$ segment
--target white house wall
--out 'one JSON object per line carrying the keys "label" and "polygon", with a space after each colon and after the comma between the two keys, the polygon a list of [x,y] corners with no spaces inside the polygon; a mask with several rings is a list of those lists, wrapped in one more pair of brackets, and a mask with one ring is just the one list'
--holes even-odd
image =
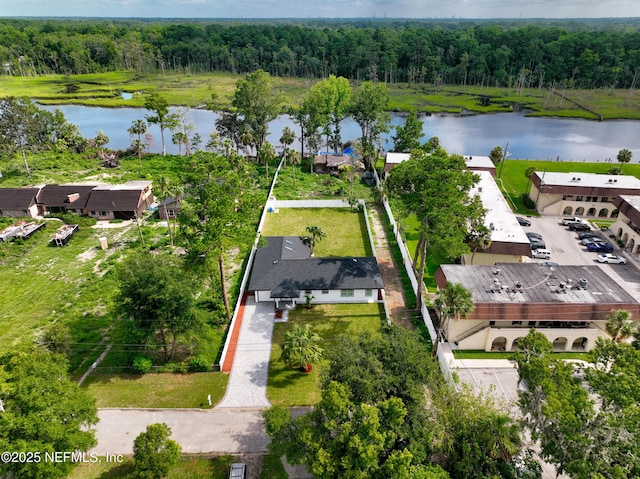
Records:
{"label": "white house wall", "polygon": [[[343,297],[340,290],[328,290],[326,293],[321,290],[311,290],[312,304],[333,303],[367,303],[378,302],[378,289],[371,289],[371,295],[367,297],[365,289],[355,289],[352,297]],[[264,302],[268,301],[275,302],[275,299],[270,297],[270,291],[255,291],[255,297],[257,302]],[[302,290],[300,296],[294,300],[299,304],[305,304],[307,292]]]}
{"label": "white house wall", "polygon": [[[474,257],[472,253],[465,254],[463,257],[463,264],[468,265],[492,265],[496,263],[520,263],[524,262],[523,256],[519,255],[494,254],[488,253],[484,253],[477,251]],[[473,262],[470,261],[473,256]]]}

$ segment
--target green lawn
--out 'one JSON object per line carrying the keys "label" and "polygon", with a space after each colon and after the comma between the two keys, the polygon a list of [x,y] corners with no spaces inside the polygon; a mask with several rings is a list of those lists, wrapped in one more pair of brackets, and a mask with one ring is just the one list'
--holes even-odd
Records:
{"label": "green lawn", "polygon": [[[104,229],[81,228],[65,247],[55,247],[50,244],[50,237],[62,223],[52,220],[44,231],[39,231],[23,243],[15,242],[0,245],[0,276],[3,280],[0,296],[0,353],[33,341],[43,326],[54,321],[60,321],[70,326],[74,339],[76,352],[82,355],[81,349],[100,340],[101,332],[110,322],[109,310],[111,297],[116,287],[111,275],[102,275],[110,265],[120,255],[117,251],[122,244],[131,238],[131,232],[120,229]],[[105,235],[112,249],[104,251],[99,248],[99,237]]]}
{"label": "green lawn", "polygon": [[[509,360],[513,358],[513,352],[488,352],[481,350],[455,350],[453,352],[455,359],[505,359]],[[576,360],[583,360],[588,361],[590,356],[586,353],[568,352],[559,352],[554,354],[554,358]]]}
{"label": "green lawn", "polygon": [[[230,465],[235,462],[243,462],[242,456],[223,455],[212,457],[204,455],[183,455],[179,462],[169,472],[165,479],[228,479]],[[66,479],[117,479],[128,477],[133,471],[133,456],[125,456],[123,463],[105,462],[105,457],[100,457],[100,463],[81,463],[68,475]],[[266,454],[262,459],[262,472],[260,477],[266,479],[284,479],[288,478],[279,458]]]}
{"label": "green lawn", "polygon": [[175,374],[170,373],[137,375],[123,374],[94,374],[89,376],[82,386],[96,397],[98,407],[173,408],[209,408],[206,396],[211,395],[213,405],[217,404],[224,396],[228,381],[228,374],[208,372],[209,373]]}
{"label": "green lawn", "polygon": [[285,338],[286,333],[296,324],[312,324],[314,329],[323,339],[322,346],[325,350],[330,348],[332,343],[347,335],[354,336],[366,331],[373,333],[377,332],[385,318],[385,314],[382,304],[374,303],[367,304],[322,304],[314,305],[311,311],[302,306],[289,313],[289,319],[287,323],[276,323],[274,327],[271,359],[270,360],[267,396],[273,405],[288,406],[307,406],[316,404],[320,399],[320,379],[322,371],[328,364],[326,360],[314,365],[313,370],[307,374],[301,372],[284,364],[281,358],[281,345]]}
{"label": "green lawn", "polygon": [[[277,183],[273,193],[276,198],[281,200],[300,199],[347,199],[351,187],[355,198],[363,199],[368,203],[373,200],[373,186],[367,186],[360,178],[355,180],[352,186],[344,175],[337,177],[326,174],[310,173],[310,161],[306,159],[304,164],[293,166],[289,164],[280,170]],[[294,179],[294,168],[295,170],[295,182]]]}
{"label": "green lawn", "polygon": [[276,213],[269,213],[262,229],[262,236],[307,236],[306,226],[319,226],[327,235],[316,245],[315,257],[372,256],[364,214],[360,212],[354,212],[347,208],[282,208]]}

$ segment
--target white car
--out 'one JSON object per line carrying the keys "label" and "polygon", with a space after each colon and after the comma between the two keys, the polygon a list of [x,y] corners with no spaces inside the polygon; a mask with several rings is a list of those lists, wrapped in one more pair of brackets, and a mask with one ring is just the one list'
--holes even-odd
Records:
{"label": "white car", "polygon": [[604,254],[598,255],[597,261],[601,263],[616,264],[626,264],[626,259],[622,257],[614,255],[615,254],[606,253],[608,254]]}

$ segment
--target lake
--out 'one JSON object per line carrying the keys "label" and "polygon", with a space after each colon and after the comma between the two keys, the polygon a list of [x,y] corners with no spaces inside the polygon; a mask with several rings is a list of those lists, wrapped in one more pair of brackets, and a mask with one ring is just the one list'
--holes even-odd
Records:
{"label": "lake", "polygon": [[[530,118],[521,113],[501,113],[469,116],[437,115],[422,118],[424,135],[423,142],[434,136],[439,137],[441,144],[450,153],[487,156],[493,147],[508,145],[509,159],[526,159],[572,161],[604,162],[610,159],[615,163],[619,150],[625,148],[632,150],[634,163],[640,161],[640,121],[627,120],[599,122],[578,119]],[[63,112],[68,121],[77,125],[84,137],[95,137],[97,130],[103,130],[111,140],[107,148],[126,149],[131,140],[127,131],[133,120],[142,119],[151,112],[144,109],[132,108],[107,108],[70,105],[57,106]],[[215,127],[216,113],[206,110],[191,109],[187,115],[202,138],[204,146]],[[283,115],[269,124],[269,141],[278,148],[283,127],[290,126],[299,136],[299,129],[288,116]],[[360,137],[360,127],[351,119],[347,119],[341,123],[343,142]],[[155,125],[150,125],[149,131],[154,137],[153,152],[161,152],[160,129]],[[171,142],[171,132],[166,131],[166,146],[169,153],[178,153],[178,147]],[[392,114],[391,126],[402,125],[405,119],[400,114]],[[393,129],[385,138],[384,148],[388,150],[392,148]],[[48,111],[57,107],[43,106]]]}

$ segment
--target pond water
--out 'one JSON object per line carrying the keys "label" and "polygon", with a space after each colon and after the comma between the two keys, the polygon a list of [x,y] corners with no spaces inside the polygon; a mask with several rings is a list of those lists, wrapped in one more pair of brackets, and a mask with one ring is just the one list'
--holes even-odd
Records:
{"label": "pond water", "polygon": [[[491,149],[497,145],[505,147],[508,142],[509,158],[565,161],[614,162],[620,149],[627,148],[633,152],[633,163],[640,162],[640,122],[631,120],[599,122],[573,119],[541,118],[530,118],[521,113],[500,113],[498,114],[466,116],[436,115],[420,118],[423,122],[424,141],[433,136],[439,137],[441,143],[448,152],[464,155],[488,155]],[[133,120],[142,119],[151,112],[137,108],[107,108],[63,105],[58,107],[69,121],[77,125],[84,137],[95,137],[97,130],[103,130],[110,139],[109,149],[126,149],[132,140],[127,131]],[[203,141],[202,148],[215,128],[216,113],[206,110],[191,109],[187,114]],[[283,127],[288,126],[299,135],[299,129],[288,116],[284,115],[269,124],[269,141],[277,148]],[[342,141],[357,139],[360,135],[360,128],[351,118],[342,122]],[[160,129],[155,125],[150,125],[148,132],[153,135],[154,141],[151,151],[161,152]],[[166,131],[166,149],[170,153],[178,153],[178,147],[171,142],[171,132]],[[391,138],[394,133],[393,129],[385,137],[383,148],[390,150],[394,144]],[[399,114],[392,114],[391,126],[403,125],[404,117]],[[42,106],[50,111],[56,107]],[[292,147],[300,148],[299,142]]]}

